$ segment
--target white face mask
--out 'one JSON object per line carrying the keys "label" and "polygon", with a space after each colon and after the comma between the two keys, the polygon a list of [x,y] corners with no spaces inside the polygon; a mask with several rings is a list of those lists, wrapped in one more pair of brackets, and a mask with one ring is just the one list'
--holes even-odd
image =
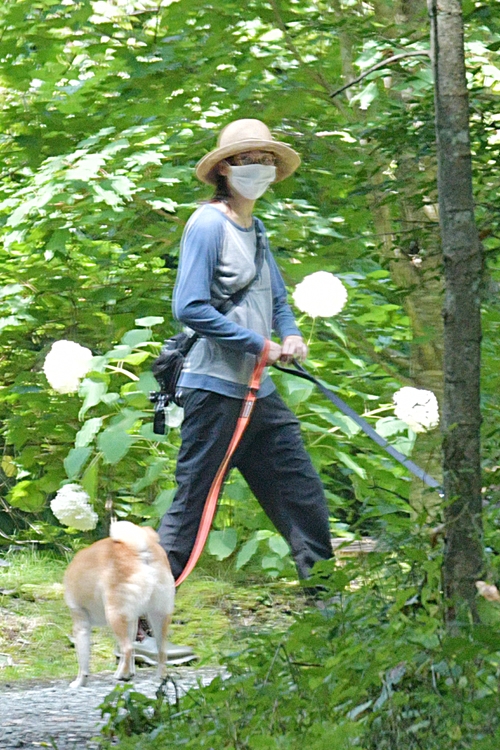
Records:
{"label": "white face mask", "polygon": [[276,178],[276,167],[271,165],[252,164],[241,166],[230,166],[229,170],[228,179],[229,185],[238,193],[245,198],[254,200],[262,196],[269,186]]}

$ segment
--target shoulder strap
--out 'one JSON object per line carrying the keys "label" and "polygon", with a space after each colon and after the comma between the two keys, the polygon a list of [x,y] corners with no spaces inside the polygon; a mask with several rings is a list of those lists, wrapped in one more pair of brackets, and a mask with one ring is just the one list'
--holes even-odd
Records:
{"label": "shoulder strap", "polygon": [[259,219],[254,218],[254,227],[256,235],[256,248],[255,265],[256,271],[255,275],[247,285],[230,296],[217,310],[225,315],[234,307],[241,303],[260,274],[263,266],[267,246],[262,224]]}

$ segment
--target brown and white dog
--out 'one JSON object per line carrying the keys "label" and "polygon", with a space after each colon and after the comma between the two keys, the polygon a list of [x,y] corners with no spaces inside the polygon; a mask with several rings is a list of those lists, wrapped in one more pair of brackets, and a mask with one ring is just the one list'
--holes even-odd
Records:
{"label": "brown and white dog", "polygon": [[145,615],[152,627],[158,649],[158,674],[162,678],[166,662],[167,635],[174,607],[175,585],[166,554],[159,544],[157,534],[151,527],[140,527],[126,521],[117,521],[111,524],[110,536],[78,552],[66,570],[64,578],[65,600],[70,610],[73,621],[73,631],[79,666],[78,676],[70,685],[75,688],[85,685],[89,674],[91,627],[109,625],[112,629],[120,647],[120,660],[114,677],[119,680],[128,680],[133,676],[135,669],[133,646],[137,631],[138,618]]}

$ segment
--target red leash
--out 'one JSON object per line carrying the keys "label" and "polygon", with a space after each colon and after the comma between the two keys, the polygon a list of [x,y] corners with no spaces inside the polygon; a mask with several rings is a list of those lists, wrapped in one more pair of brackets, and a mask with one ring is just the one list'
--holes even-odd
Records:
{"label": "red leash", "polygon": [[217,503],[223,482],[231,459],[240,441],[247,426],[254,407],[263,371],[267,362],[270,346],[270,341],[266,340],[263,350],[254,368],[248,387],[248,391],[242,406],[235,430],[223,460],[212,483],[204,508],[195,542],[186,566],[176,581],[176,587],[184,581],[194,568],[204,548],[217,507]]}

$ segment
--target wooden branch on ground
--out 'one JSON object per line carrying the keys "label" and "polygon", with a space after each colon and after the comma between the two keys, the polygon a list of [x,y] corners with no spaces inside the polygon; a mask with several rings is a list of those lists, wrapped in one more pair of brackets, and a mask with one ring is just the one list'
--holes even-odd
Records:
{"label": "wooden branch on ground", "polygon": [[346,558],[357,557],[375,551],[377,547],[377,540],[370,537],[363,537],[360,539],[351,542],[345,538],[341,537],[333,537],[331,540],[333,550],[336,558]]}

